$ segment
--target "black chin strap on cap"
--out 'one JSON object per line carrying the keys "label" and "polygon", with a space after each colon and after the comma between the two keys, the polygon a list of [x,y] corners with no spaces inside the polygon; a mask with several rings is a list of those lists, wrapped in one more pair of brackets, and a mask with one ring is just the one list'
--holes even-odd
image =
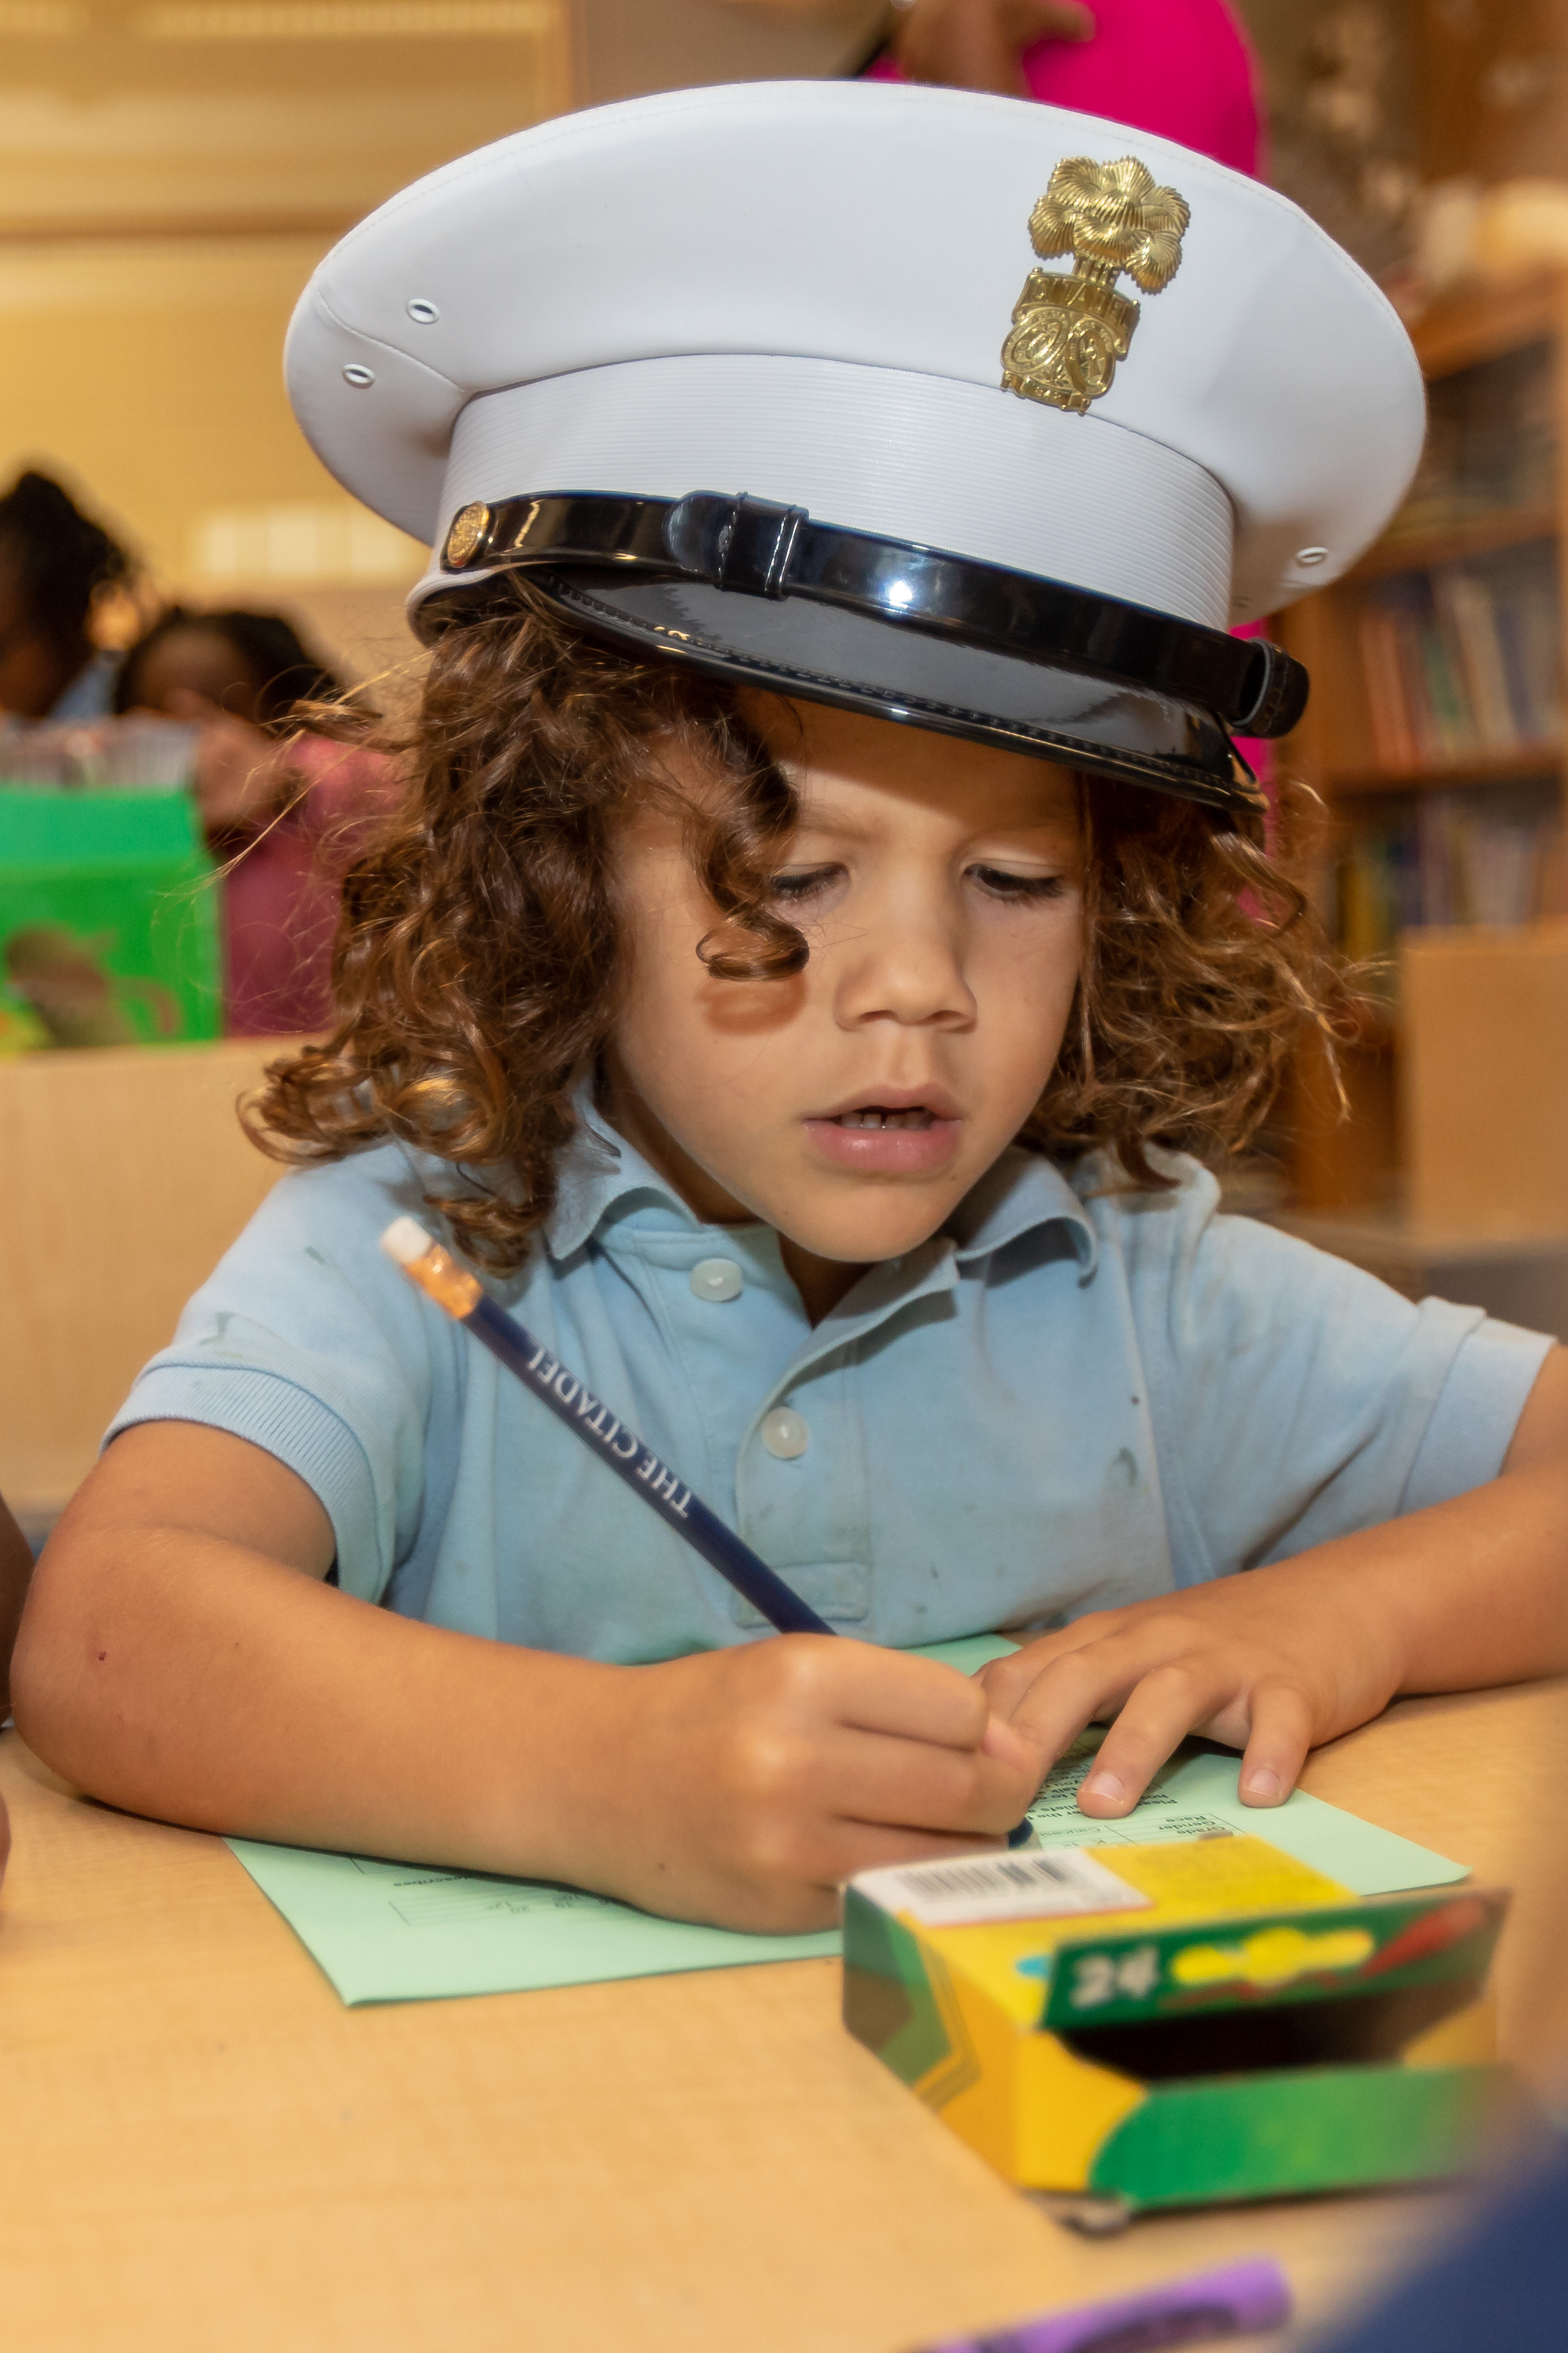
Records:
{"label": "black chin strap on cap", "polygon": [[1281,649],[1063,584],[942,551],[816,522],[803,508],[698,491],[676,501],[595,493],[556,493],[465,507],[447,531],[442,569],[457,577],[502,567],[587,565],[624,575],[700,582],[729,592],[773,599],[799,597],[1025,661],[1058,666],[1165,695],[1209,712],[1228,733],[1274,738],[1290,732],[1305,709],[1310,683],[1305,669]]}

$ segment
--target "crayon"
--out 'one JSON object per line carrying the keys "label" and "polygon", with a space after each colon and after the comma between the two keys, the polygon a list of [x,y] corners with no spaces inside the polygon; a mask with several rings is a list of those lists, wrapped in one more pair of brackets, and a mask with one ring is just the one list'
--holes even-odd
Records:
{"label": "crayon", "polygon": [[1289,2285],[1279,2265],[1270,2259],[1254,2259],[1179,2280],[1152,2290],[959,2339],[947,2340],[929,2353],[1155,2353],[1155,2348],[1195,2344],[1280,2327],[1291,2316]]}

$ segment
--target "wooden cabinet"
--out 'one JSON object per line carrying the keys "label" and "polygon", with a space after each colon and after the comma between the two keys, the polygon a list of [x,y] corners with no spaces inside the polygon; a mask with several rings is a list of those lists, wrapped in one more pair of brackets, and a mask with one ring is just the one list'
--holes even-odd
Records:
{"label": "wooden cabinet", "polygon": [[45,1529],[93,1461],[102,1432],[143,1362],[170,1340],[185,1299],[206,1277],[281,1172],[247,1141],[236,1114],[237,1099],[258,1086],[266,1064],[295,1040],[236,1039],[205,1045],[33,1053],[0,1062],[0,1491],[29,1528]]}

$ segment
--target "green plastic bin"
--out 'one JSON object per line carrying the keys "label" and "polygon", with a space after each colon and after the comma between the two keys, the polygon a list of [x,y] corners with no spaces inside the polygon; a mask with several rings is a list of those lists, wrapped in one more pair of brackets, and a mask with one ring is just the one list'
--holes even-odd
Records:
{"label": "green plastic bin", "polygon": [[216,1038],[222,1030],[220,896],[193,800],[183,791],[58,792],[0,786],[0,978],[9,1026],[39,1045],[86,1047],[184,1042]]}

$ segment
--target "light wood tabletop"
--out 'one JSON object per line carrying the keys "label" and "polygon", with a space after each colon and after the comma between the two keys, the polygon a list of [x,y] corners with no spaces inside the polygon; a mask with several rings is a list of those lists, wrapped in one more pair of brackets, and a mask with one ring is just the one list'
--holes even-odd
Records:
{"label": "light wood tabletop", "polygon": [[[1285,2263],[1307,2320],[1319,2319],[1453,2221],[1448,2192],[1313,2201],[1146,2221],[1112,2242],[1079,2240],[1007,2188],[844,2031],[837,2020],[837,1965],[816,1961],[595,1987],[349,2011],[218,1840],[118,1816],[69,1796],[8,1733],[0,1741],[0,1778],[16,1839],[0,1905],[0,2303],[10,2342],[71,2353],[889,2353],[1260,2252]],[[1313,1758],[1309,1787],[1518,1889],[1500,1976],[1504,2047],[1534,2071],[1552,2035],[1539,1953],[1552,1931],[1542,1811],[1563,1746],[1568,1685],[1405,1704]]]}

